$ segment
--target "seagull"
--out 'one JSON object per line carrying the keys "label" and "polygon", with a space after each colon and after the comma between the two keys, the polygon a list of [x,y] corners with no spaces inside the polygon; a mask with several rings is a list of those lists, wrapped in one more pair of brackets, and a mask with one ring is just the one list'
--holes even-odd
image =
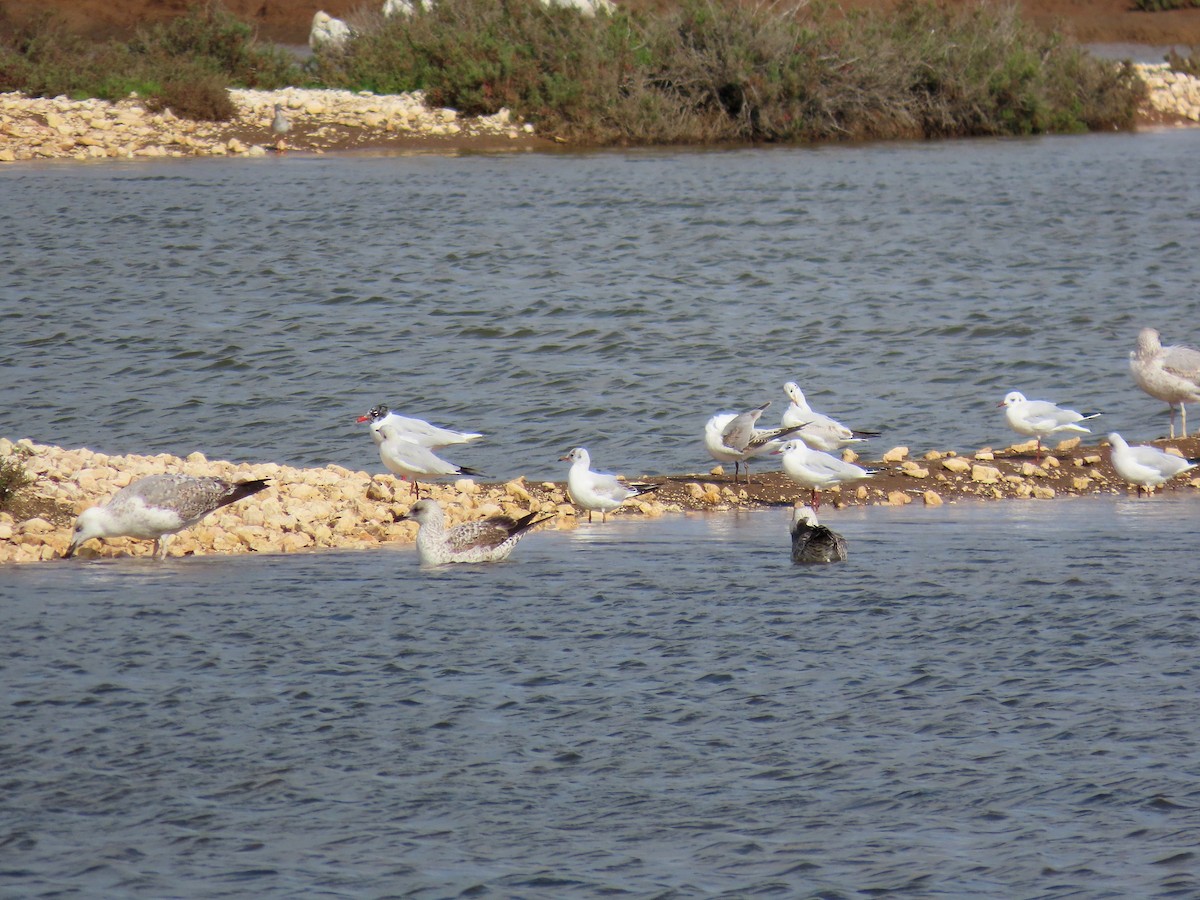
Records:
{"label": "seagull", "polygon": [[658,485],[634,482],[626,482],[616,475],[594,472],[590,470],[590,456],[587,450],[581,447],[574,449],[559,459],[563,461],[571,460],[572,464],[568,476],[568,491],[573,502],[588,511],[588,522],[592,521],[592,511],[601,511],[602,521],[606,521],[607,512],[617,509],[628,499],[656,490]]}
{"label": "seagull", "polygon": [[452,563],[471,563],[500,561],[507,557],[526,532],[538,524],[554,517],[535,518],[537,513],[531,513],[517,520],[501,515],[474,522],[466,523],[447,529],[443,510],[435,500],[426,499],[415,502],[397,521],[412,520],[418,523],[416,546],[421,564],[434,566]]}
{"label": "seagull", "polygon": [[452,445],[465,443],[484,437],[479,433],[460,432],[437,426],[420,419],[401,416],[393,412],[385,405],[379,404],[357,419],[358,423],[369,422],[374,442],[379,445],[384,439],[380,429],[385,424],[393,427],[398,433],[402,433],[407,440],[431,450],[437,450]]}
{"label": "seagull", "polygon": [[1130,447],[1120,434],[1115,432],[1108,435],[1108,440],[1111,446],[1111,462],[1118,475],[1128,482],[1136,485],[1138,495],[1144,489],[1149,491],[1175,477],[1196,467],[1198,462],[1167,453],[1152,446],[1143,445]]}
{"label": "seagull", "polygon": [[274,104],[274,114],[271,126],[273,133],[277,136],[276,147],[277,151],[282,152],[286,149],[285,146],[284,136],[291,130],[292,124],[285,112],[281,103]]}
{"label": "seagull", "polygon": [[413,440],[408,432],[395,425],[384,422],[378,429],[380,440],[378,446],[381,459],[386,468],[404,480],[412,480],[413,494],[419,494],[418,476],[426,479],[457,475],[482,476],[478,471],[451,463],[436,456],[430,448]]}
{"label": "seagull", "polygon": [[1185,402],[1200,402],[1200,351],[1186,346],[1161,346],[1159,333],[1154,328],[1142,328],[1138,335],[1136,349],[1129,354],[1131,374],[1138,386],[1152,397],[1168,403],[1170,407],[1170,437],[1174,438],[1175,405],[1179,404],[1181,415],[1182,437],[1187,438]]}
{"label": "seagull", "polygon": [[815,511],[798,500],[795,504],[791,528],[793,563],[801,564],[812,563],[826,563],[847,560],[847,545],[844,537],[825,526],[819,525]]}
{"label": "seagull", "polygon": [[771,400],[756,408],[742,413],[723,412],[710,417],[705,427],[705,443],[709,453],[717,461],[723,463],[734,462],[736,484],[740,464],[746,464],[747,484],[750,483],[749,458],[771,451],[778,446],[777,439],[797,431],[800,425],[769,430],[761,430],[754,427]]}
{"label": "seagull", "polygon": [[1089,429],[1075,423],[1097,417],[1099,414],[1084,415],[1076,411],[1060,407],[1049,401],[1027,400],[1021,392],[1013,391],[1006,395],[1004,399],[998,406],[1007,408],[1005,413],[1009,426],[1019,434],[1037,437],[1036,461],[1040,463],[1041,445],[1042,439],[1052,434],[1067,431],[1091,433]]}
{"label": "seagull", "polygon": [[89,539],[122,536],[154,540],[153,556],[164,559],[170,536],[194,524],[217,509],[262,491],[270,485],[266,479],[232,482],[216,477],[201,477],[182,474],[157,474],[142,478],[121,489],[105,504],[87,509],[78,517],[64,559],[69,557]]}
{"label": "seagull", "polygon": [[836,486],[843,483],[871,477],[875,472],[844,461],[828,453],[812,449],[799,439],[792,439],[773,451],[774,455],[782,455],[782,467],[787,476],[800,485],[811,489],[811,506],[818,511],[820,504],[819,490]]}
{"label": "seagull", "polygon": [[878,432],[854,431],[830,417],[812,410],[797,382],[787,382],[784,386],[784,390],[791,402],[784,412],[781,421],[782,426],[799,426],[799,431],[795,432],[795,437],[802,439],[810,447],[817,450],[832,452],[852,443],[865,441],[869,438],[878,436]]}

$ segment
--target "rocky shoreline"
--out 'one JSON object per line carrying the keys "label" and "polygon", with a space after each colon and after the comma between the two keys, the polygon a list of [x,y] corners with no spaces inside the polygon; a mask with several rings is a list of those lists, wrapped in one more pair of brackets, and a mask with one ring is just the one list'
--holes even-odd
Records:
{"label": "rocky shoreline", "polygon": [[[465,146],[489,150],[546,149],[555,143],[537,135],[533,124],[516,120],[506,109],[487,117],[461,117],[452,109],[428,108],[422,94],[382,95],[346,91],[291,88],[276,91],[230,90],[237,115],[230,123],[197,122],[176,117],[169,110],[150,112],[136,96],[114,103],[93,99],[35,98],[16,93],[0,94],[0,162],[53,159],[79,160],[184,157],[254,157],[275,151],[277,137],[270,131],[274,104],[283,106],[293,125],[286,137],[285,149],[315,153],[392,146],[433,150],[458,150]],[[1149,91],[1142,119],[1150,123],[1200,124],[1200,79],[1168,71],[1165,63],[1136,66]]]}
{"label": "rocky shoreline", "polygon": [[[273,486],[261,494],[220,510],[171,539],[171,555],[309,552],[334,549],[368,549],[413,542],[416,524],[396,521],[412,503],[411,486],[388,474],[375,475],[338,466],[299,468],[269,463],[212,462],[199,452],[187,457],[108,455],[85,449],[67,449],[21,440],[0,439],[0,460],[18,460],[33,483],[0,513],[0,563],[58,559],[68,545],[74,517],[138,478],[158,472],[181,472],[234,479],[269,478]],[[1033,460],[1034,441],[999,450],[985,448],[965,456],[952,451],[930,451],[915,459],[904,446],[893,448],[871,465],[883,470],[864,485],[824,493],[826,506],[904,505],[916,502],[932,507],[967,500],[1044,500],[1131,492],[1111,468],[1107,447],[1083,445],[1077,438],[1061,442],[1038,463]],[[648,516],[787,506],[808,495],[778,471],[755,473],[752,485],[738,484],[719,466],[711,472],[637,478],[658,484],[656,492],[629,502],[615,514]],[[555,517],[541,528],[572,529],[587,519],[570,501],[564,482],[529,482],[523,477],[505,483],[485,484],[463,479],[453,484],[422,486],[423,495],[440,500],[452,524],[502,513],[517,516],[532,512]],[[122,538],[89,543],[76,554],[83,558],[149,556],[153,542]],[[1189,458],[1200,455],[1200,438],[1155,443]],[[1200,478],[1180,479],[1165,490],[1200,490]]]}

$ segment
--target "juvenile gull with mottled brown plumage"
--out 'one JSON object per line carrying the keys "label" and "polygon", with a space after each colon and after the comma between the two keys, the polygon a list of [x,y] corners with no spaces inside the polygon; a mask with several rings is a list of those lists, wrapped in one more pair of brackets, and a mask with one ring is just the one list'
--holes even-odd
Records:
{"label": "juvenile gull with mottled brown plumage", "polygon": [[466,523],[447,529],[444,513],[437,501],[425,498],[413,504],[405,515],[400,516],[398,520],[412,520],[418,523],[416,545],[421,564],[433,566],[454,563],[474,563],[499,561],[505,559],[525,534],[536,525],[553,517],[535,518],[537,513],[531,513],[518,519],[500,515],[474,522]]}

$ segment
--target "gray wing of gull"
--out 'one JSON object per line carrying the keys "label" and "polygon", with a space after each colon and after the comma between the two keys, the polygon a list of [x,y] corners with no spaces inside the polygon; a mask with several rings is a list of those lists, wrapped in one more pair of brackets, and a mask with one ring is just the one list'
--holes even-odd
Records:
{"label": "gray wing of gull", "polygon": [[511,538],[518,524],[513,518],[505,516],[495,516],[480,521],[461,524],[449,530],[446,534],[446,545],[453,553],[464,553],[474,549],[495,549]]}
{"label": "gray wing of gull", "polygon": [[108,505],[115,513],[131,507],[139,501],[146,507],[167,510],[176,514],[184,524],[191,524],[220,507],[238,498],[237,485],[216,477],[199,477],[180,474],[163,474],[149,476],[131,484],[116,495]]}
{"label": "gray wing of gull", "polygon": [[1170,373],[1184,379],[1200,383],[1200,351],[1184,346],[1171,346],[1164,349],[1161,357],[1163,368]]}

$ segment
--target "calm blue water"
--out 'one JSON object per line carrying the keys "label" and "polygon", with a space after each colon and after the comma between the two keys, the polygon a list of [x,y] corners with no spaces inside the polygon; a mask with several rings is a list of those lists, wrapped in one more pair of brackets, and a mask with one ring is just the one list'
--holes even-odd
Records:
{"label": "calm blue water", "polygon": [[[15,897],[586,897],[805,896],[1163,897],[1200,895],[1200,740],[1195,593],[1200,500],[1186,488],[1156,497],[833,511],[825,519],[851,542],[847,564],[813,570],[790,565],[785,510],[625,521],[529,535],[505,565],[420,571],[411,547],[317,555],[64,562],[0,568],[0,895]],[[365,157],[1,167],[0,370],[7,383],[0,435],[117,452],[166,452],[381,469],[354,417],[376,401],[489,435],[456,460],[504,476],[561,477],[563,451],[583,443],[603,469],[676,472],[708,469],[698,432],[714,410],[782,399],[781,382],[799,379],[817,406],[916,449],[1012,442],[995,404],[1011,388],[1105,412],[1104,425],[1138,439],[1162,433],[1166,411],[1133,388],[1124,361],[1138,327],[1154,323],[1168,339],[1195,342],[1200,264],[1195,169],[1200,132],[712,153],[646,151],[568,156]]]}

